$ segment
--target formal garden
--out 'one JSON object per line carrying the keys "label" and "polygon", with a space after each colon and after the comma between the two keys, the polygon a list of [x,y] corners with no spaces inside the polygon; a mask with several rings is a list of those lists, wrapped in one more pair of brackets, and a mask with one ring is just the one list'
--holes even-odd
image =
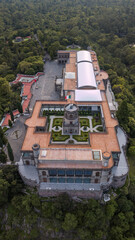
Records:
{"label": "formal garden", "polygon": [[[59,116],[55,110],[57,115],[55,115],[53,111],[53,114],[52,115],[52,111],[47,111],[46,113],[49,118],[49,125],[48,130],[52,133],[51,138],[52,143],[58,143],[58,142],[71,144],[84,143],[88,144],[89,142],[89,133],[103,132],[104,131],[103,129],[101,117],[99,113],[93,116],[80,116],[79,119],[80,125],[79,129],[79,133],[78,135],[70,134],[64,135],[62,129],[63,117],[64,113],[60,111],[59,112]],[[45,113],[44,114],[45,116]]]}

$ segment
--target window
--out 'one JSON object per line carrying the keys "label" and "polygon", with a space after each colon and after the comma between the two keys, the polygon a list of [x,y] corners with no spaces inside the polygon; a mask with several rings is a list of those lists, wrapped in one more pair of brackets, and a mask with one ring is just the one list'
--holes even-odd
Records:
{"label": "window", "polygon": [[96,176],[100,176],[100,172],[96,172]]}
{"label": "window", "polygon": [[46,176],[44,175],[46,175],[46,171],[42,171],[42,175]]}
{"label": "window", "polygon": [[22,154],[24,155],[22,156],[27,158],[28,156],[28,158],[33,154],[29,152],[25,152]]}
{"label": "window", "polygon": [[45,127],[38,127],[37,125],[36,130],[36,132],[45,132]]}
{"label": "window", "polygon": [[67,183],[74,183],[74,178],[67,178]]}
{"label": "window", "polygon": [[90,183],[90,178],[84,178],[83,181],[83,183]]}
{"label": "window", "polygon": [[47,182],[47,178],[43,178],[43,182]]}
{"label": "window", "polygon": [[58,176],[65,176],[65,170],[58,170]]}
{"label": "window", "polygon": [[112,155],[114,161],[117,160],[119,160],[119,153],[115,152],[113,152]]}
{"label": "window", "polygon": [[92,151],[93,156],[93,160],[101,160],[101,158],[100,151]]}
{"label": "window", "polygon": [[57,178],[50,178],[50,182],[53,183],[57,183]]}
{"label": "window", "polygon": [[57,170],[53,169],[51,170],[49,170],[49,175],[52,176],[56,176],[57,174]]}
{"label": "window", "polygon": [[58,182],[61,183],[65,183],[65,178],[58,178]]}
{"label": "window", "polygon": [[75,170],[75,175],[78,176],[82,176],[83,172],[83,170]]}
{"label": "window", "polygon": [[100,181],[97,179],[95,179],[95,183],[98,183]]}
{"label": "window", "polygon": [[84,176],[91,176],[92,175],[92,171],[90,170],[84,170]]}
{"label": "window", "polygon": [[72,170],[66,170],[66,175],[69,176],[74,176],[74,170],[70,169]]}
{"label": "window", "polygon": [[82,183],[82,179],[80,178],[75,178],[75,183]]}

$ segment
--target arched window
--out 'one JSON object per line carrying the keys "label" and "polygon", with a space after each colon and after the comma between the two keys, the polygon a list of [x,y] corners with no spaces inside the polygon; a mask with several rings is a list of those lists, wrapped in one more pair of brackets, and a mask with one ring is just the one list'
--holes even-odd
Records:
{"label": "arched window", "polygon": [[42,171],[42,175],[45,176],[46,175],[46,171]]}
{"label": "arched window", "polygon": [[98,172],[96,172],[96,176],[99,176],[101,174]]}
{"label": "arched window", "polygon": [[95,179],[95,183],[98,183],[100,181],[97,179]]}

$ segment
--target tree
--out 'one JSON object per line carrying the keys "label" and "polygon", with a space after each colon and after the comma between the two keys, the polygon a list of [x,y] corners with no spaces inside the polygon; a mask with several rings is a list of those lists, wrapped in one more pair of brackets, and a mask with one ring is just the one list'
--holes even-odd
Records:
{"label": "tree", "polygon": [[2,163],[6,163],[7,159],[7,156],[3,150],[2,148],[0,151],[0,162]]}
{"label": "tree", "polygon": [[4,179],[2,170],[0,170],[0,206],[1,206],[6,203],[7,203],[8,199],[8,191],[9,183]]}
{"label": "tree", "polygon": [[9,118],[8,123],[8,124],[11,129],[12,125],[12,122]]}
{"label": "tree", "polygon": [[23,109],[21,104],[22,103],[18,102],[18,111],[22,114],[23,113]]}
{"label": "tree", "polygon": [[118,109],[117,114],[118,119],[121,126],[125,128],[127,127],[128,123],[128,110],[127,101],[125,100],[123,101],[122,101]]}
{"label": "tree", "polygon": [[3,147],[3,145],[6,145],[7,141],[7,140],[1,127],[0,125],[0,139],[1,139],[0,143],[0,147]]}
{"label": "tree", "polygon": [[62,228],[66,231],[70,231],[74,230],[77,226],[78,222],[75,215],[70,213],[67,213],[65,216],[64,223],[63,221]]}
{"label": "tree", "polygon": [[17,166],[11,165],[6,165],[4,166],[3,166],[2,170],[4,179],[9,183],[9,199],[13,199],[12,198],[20,193],[22,193],[22,189],[24,188],[24,184],[18,172],[18,170]]}
{"label": "tree", "polygon": [[117,205],[116,201],[110,201],[106,206],[105,211],[106,209],[106,215],[109,220],[111,220],[114,215],[116,211],[118,206]]}
{"label": "tree", "polygon": [[12,149],[9,142],[8,141],[7,150],[8,148],[8,153],[10,161],[13,162],[14,161],[14,157]]}
{"label": "tree", "polygon": [[113,226],[110,231],[109,236],[109,238],[107,239],[113,240],[111,239],[119,240],[123,240],[123,233],[122,229],[118,226],[113,227],[115,226]]}
{"label": "tree", "polygon": [[3,146],[3,142],[1,136],[0,138],[0,145],[1,149]]}
{"label": "tree", "polygon": [[14,121],[14,117],[11,107],[10,108],[10,112],[11,120]]}

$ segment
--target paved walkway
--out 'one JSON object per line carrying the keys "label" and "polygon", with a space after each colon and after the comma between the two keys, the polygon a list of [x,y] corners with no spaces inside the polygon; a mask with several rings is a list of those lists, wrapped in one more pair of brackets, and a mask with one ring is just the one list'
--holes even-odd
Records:
{"label": "paved walkway", "polygon": [[[26,119],[29,117],[27,116],[22,116],[18,118],[14,124],[14,126],[8,130],[7,131],[6,133],[7,135],[8,140],[12,148],[14,154],[14,158],[15,162],[18,162],[19,161],[21,156],[21,152],[20,152],[24,139],[26,132],[26,128],[24,124]],[[12,137],[15,135],[12,133],[16,132],[16,131],[20,133],[18,137],[20,138]]]}
{"label": "paved walkway", "polygon": [[117,177],[124,175],[128,173],[128,166],[126,158],[123,147],[125,147],[127,143],[127,137],[125,133],[120,126],[119,128],[118,126],[117,131],[117,136],[121,152],[118,166],[114,166],[113,170],[114,176],[118,176]]}

